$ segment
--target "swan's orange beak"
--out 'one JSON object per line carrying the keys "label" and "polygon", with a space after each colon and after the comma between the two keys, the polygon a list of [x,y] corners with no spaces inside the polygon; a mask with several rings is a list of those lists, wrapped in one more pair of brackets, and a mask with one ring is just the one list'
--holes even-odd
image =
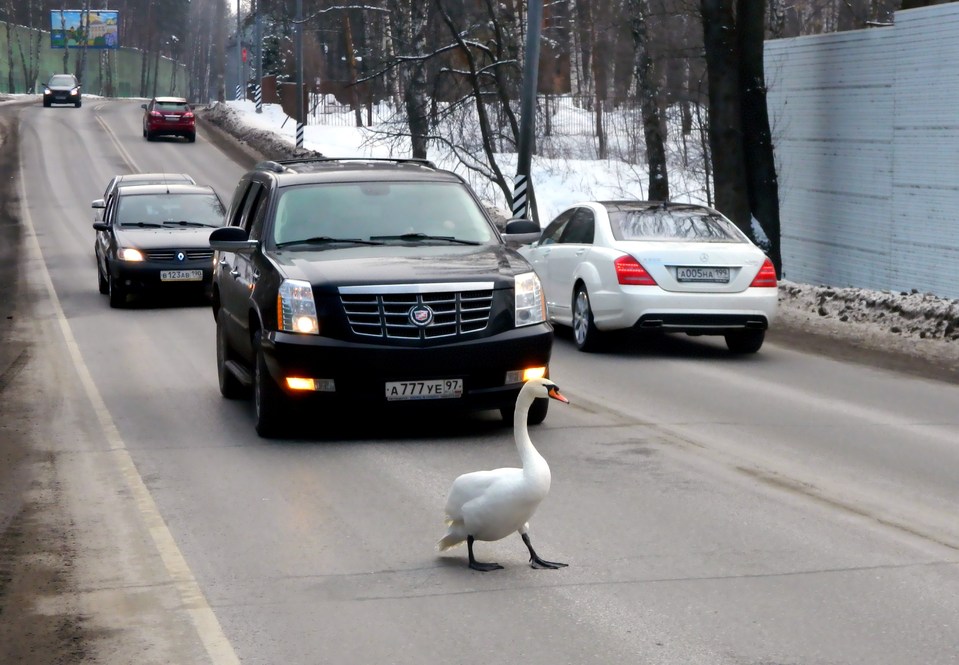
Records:
{"label": "swan's orange beak", "polygon": [[549,397],[560,401],[564,403],[569,403],[569,400],[564,396],[560,392],[557,386],[555,385],[548,388],[548,393]]}

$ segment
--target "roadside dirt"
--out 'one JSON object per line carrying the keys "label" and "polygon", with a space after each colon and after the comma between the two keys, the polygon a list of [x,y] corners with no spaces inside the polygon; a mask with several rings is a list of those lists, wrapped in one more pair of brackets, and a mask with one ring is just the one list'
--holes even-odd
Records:
{"label": "roadside dirt", "polygon": [[33,345],[33,322],[26,305],[29,301],[21,274],[21,245],[23,232],[20,225],[17,180],[19,154],[16,127],[17,107],[0,109],[0,172],[10,176],[0,179],[0,284],[4,284],[0,303],[0,663],[48,664],[67,665],[86,661],[84,618],[75,612],[38,612],[40,599],[61,597],[72,589],[71,572],[75,556],[73,544],[74,531],[65,512],[55,472],[56,455],[42,449],[32,437],[37,416],[36,405],[30,398],[28,369],[38,351]]}

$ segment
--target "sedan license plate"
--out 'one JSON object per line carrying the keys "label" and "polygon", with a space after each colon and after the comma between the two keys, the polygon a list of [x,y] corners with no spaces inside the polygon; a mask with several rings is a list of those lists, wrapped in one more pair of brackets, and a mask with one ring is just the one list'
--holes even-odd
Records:
{"label": "sedan license plate", "polygon": [[463,379],[440,379],[425,381],[404,381],[386,382],[385,387],[385,394],[388,401],[443,399],[458,398],[462,397],[463,387]]}
{"label": "sedan license plate", "polygon": [[159,272],[161,281],[202,281],[203,277],[203,270],[164,270]]}
{"label": "sedan license plate", "polygon": [[180,120],[180,116],[174,115],[167,115],[163,117],[166,121],[175,122],[179,121]]}
{"label": "sedan license plate", "polygon": [[698,282],[729,283],[729,267],[687,267],[681,266],[677,268],[677,280],[681,282]]}

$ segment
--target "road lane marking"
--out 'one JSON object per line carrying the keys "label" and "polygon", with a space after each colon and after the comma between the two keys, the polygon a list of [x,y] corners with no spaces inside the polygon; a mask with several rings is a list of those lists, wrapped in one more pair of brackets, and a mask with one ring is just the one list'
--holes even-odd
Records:
{"label": "road lane marking", "polygon": [[[29,237],[31,254],[40,259],[42,277],[66,346],[86,395],[98,420],[108,446],[137,506],[142,520],[147,527],[167,572],[179,594],[181,601],[213,665],[239,665],[240,661],[201,589],[136,467],[121,435],[86,365],[56,293],[51,277],[47,268],[28,206],[24,181],[21,176],[18,185],[24,222]],[[21,155],[20,173],[24,173]]]}
{"label": "road lane marking", "polygon": [[120,142],[113,131],[102,117],[97,113],[94,117],[109,137],[119,153],[121,157],[133,173],[140,172],[131,155],[127,151]]}

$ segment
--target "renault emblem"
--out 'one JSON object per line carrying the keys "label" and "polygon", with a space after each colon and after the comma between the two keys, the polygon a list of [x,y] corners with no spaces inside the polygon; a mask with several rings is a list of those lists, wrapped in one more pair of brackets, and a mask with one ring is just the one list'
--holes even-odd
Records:
{"label": "renault emblem", "polygon": [[176,259],[181,262],[185,260],[186,257],[184,252],[183,251],[179,251],[176,255]]}
{"label": "renault emblem", "polygon": [[425,327],[432,323],[434,316],[434,312],[429,306],[420,304],[413,307],[409,310],[408,315],[409,320],[415,325],[419,327]]}

